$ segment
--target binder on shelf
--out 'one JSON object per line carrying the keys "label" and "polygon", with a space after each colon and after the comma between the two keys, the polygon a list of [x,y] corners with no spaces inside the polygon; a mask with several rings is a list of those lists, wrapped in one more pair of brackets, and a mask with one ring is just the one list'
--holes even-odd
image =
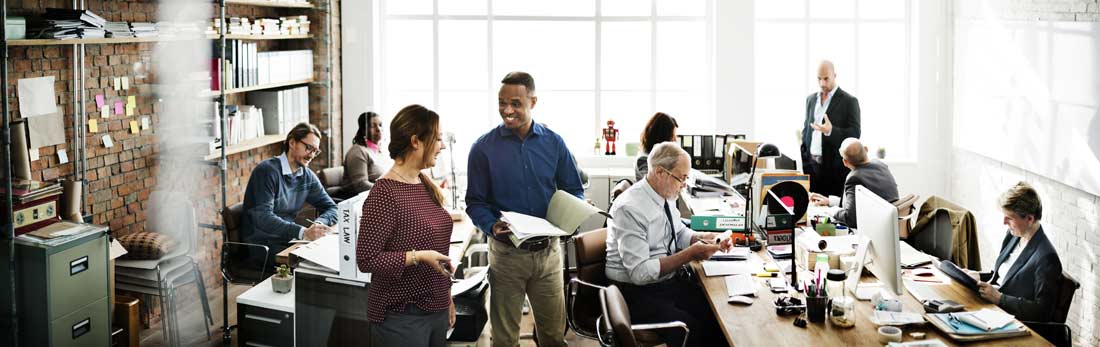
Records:
{"label": "binder on shelf", "polygon": [[723,231],[727,230],[738,231],[745,231],[745,216],[711,216],[695,215],[691,217],[691,223],[690,228],[697,231]]}

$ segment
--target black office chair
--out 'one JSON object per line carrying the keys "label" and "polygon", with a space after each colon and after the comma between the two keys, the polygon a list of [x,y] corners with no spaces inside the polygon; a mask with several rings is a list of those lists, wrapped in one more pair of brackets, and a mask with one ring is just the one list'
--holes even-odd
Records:
{"label": "black office chair", "polygon": [[601,307],[604,312],[597,322],[598,330],[598,338],[601,344],[622,347],[651,346],[660,344],[659,338],[653,330],[668,329],[682,329],[684,333],[683,346],[686,346],[686,341],[690,331],[686,324],[680,321],[645,324],[632,324],[629,309],[621,292],[614,284],[600,290]]}
{"label": "black office chair", "polygon": [[[243,242],[240,233],[242,218],[244,212],[243,203],[236,203],[223,210],[222,215],[228,240],[222,248],[223,265],[221,269],[222,276],[230,283],[253,286],[263,281],[273,273],[273,264],[267,264],[266,260],[269,259],[270,249],[265,245]],[[250,260],[250,256],[258,257],[263,254],[263,263],[258,267]]]}
{"label": "black office chair", "polygon": [[1023,323],[1045,339],[1059,347],[1072,345],[1072,330],[1065,324],[1072,301],[1076,291],[1081,285],[1067,273],[1063,272],[1058,287],[1059,291],[1052,318],[1055,320],[1051,322],[1045,322],[1023,321]]}

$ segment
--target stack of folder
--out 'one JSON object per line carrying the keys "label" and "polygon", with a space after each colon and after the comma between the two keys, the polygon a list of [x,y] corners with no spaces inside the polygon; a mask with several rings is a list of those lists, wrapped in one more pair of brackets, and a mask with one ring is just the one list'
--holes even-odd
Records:
{"label": "stack of folder", "polygon": [[134,22],[130,24],[131,28],[135,37],[158,37],[158,30],[156,24],[147,22]]}
{"label": "stack of folder", "polygon": [[130,25],[126,22],[107,22],[104,28],[106,32],[106,37],[115,38],[129,38],[134,37],[134,33],[130,29]]}
{"label": "stack of folder", "polygon": [[926,314],[926,319],[953,339],[962,341],[983,340],[1022,336],[1030,334],[1026,326],[1012,316],[1000,311],[989,309],[983,309],[978,311],[949,313],[932,313]]}
{"label": "stack of folder", "polygon": [[103,38],[107,34],[103,27],[107,24],[106,20],[90,11],[86,10],[47,8],[46,13],[29,28],[30,33],[28,36],[37,38],[52,39],[91,38]]}

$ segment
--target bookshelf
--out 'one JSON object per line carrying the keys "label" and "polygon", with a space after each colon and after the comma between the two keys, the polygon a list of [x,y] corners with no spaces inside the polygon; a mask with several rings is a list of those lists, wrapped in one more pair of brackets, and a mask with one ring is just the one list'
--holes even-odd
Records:
{"label": "bookshelf", "polygon": [[[99,38],[77,39],[31,39],[9,40],[7,46],[35,46],[58,45],[95,44],[115,44],[176,41],[189,40],[194,39],[185,37],[147,37],[143,38]],[[263,40],[280,40],[303,39],[311,39],[312,35],[226,35],[226,39],[258,41]],[[220,39],[217,35],[209,35],[200,39],[215,40]]]}
{"label": "bookshelf", "polygon": [[[283,82],[238,88],[230,88],[226,90],[224,94],[229,95],[261,90],[272,89],[310,83],[314,81],[311,79],[303,79],[301,80],[294,80]],[[206,95],[210,97],[216,97],[220,95],[220,91],[208,91]]]}
{"label": "bookshelf", "polygon": [[[282,135],[266,135],[261,137],[245,140],[233,145],[227,147],[225,153],[226,156],[247,151],[283,141],[286,138]],[[208,155],[203,158],[205,161],[209,161],[222,158],[219,150],[217,153]]]}
{"label": "bookshelf", "polygon": [[296,8],[309,9],[315,8],[312,3],[295,3],[274,1],[252,0],[225,0],[226,5],[244,5],[262,7]]}

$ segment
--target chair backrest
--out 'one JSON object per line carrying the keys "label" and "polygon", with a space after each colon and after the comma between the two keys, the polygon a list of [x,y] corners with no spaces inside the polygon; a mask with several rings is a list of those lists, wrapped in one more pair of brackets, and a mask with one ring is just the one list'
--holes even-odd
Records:
{"label": "chair backrest", "polygon": [[611,194],[611,200],[614,201],[618,196],[629,188],[634,183],[629,179],[620,179],[617,183],[613,188]]}
{"label": "chair backrest", "polygon": [[615,346],[628,347],[634,347],[639,345],[633,333],[629,310],[626,303],[625,299],[617,286],[612,285],[600,291],[604,319],[610,324],[614,343]]}
{"label": "chair backrest", "polygon": [[170,235],[180,242],[180,247],[186,247],[186,254],[190,254],[197,249],[196,245],[198,233],[198,227],[195,209],[186,193],[175,191],[158,191],[150,192],[146,213],[147,217],[147,226],[148,230],[156,233]]}
{"label": "chair backrest", "polygon": [[1065,323],[1067,318],[1070,307],[1072,303],[1075,292],[1081,285],[1069,274],[1063,271],[1058,288],[1058,295],[1054,315],[1054,322],[1061,323]]}
{"label": "chair backrest", "polygon": [[325,168],[321,170],[319,178],[323,186],[327,188],[332,187],[338,187],[342,185],[342,181],[344,173],[344,166],[337,166],[335,167]]}
{"label": "chair backrest", "polygon": [[925,253],[936,257],[940,259],[952,259],[953,252],[954,236],[955,231],[951,224],[950,215],[947,211],[940,210],[936,212],[931,221],[927,223],[919,230],[914,230],[907,240],[914,248]]}
{"label": "chair backrest", "polygon": [[899,233],[903,238],[907,238],[911,231],[911,222],[913,215],[914,205],[918,198],[918,196],[911,194],[905,196],[900,198],[892,204],[896,207],[899,218]]}
{"label": "chair backrest", "polygon": [[[605,272],[606,246],[607,230],[602,228],[573,236],[577,269],[577,279],[592,284],[600,286],[606,286],[608,282]],[[600,307],[599,290],[585,285],[581,285],[576,288],[576,292],[571,299],[570,305],[570,316],[574,330],[578,330],[579,335],[594,336],[597,328],[597,319],[602,313]]]}
{"label": "chair backrest", "polygon": [[236,203],[221,211],[222,216],[226,230],[228,240],[234,242],[242,242],[240,232],[243,215],[244,212],[243,203]]}

